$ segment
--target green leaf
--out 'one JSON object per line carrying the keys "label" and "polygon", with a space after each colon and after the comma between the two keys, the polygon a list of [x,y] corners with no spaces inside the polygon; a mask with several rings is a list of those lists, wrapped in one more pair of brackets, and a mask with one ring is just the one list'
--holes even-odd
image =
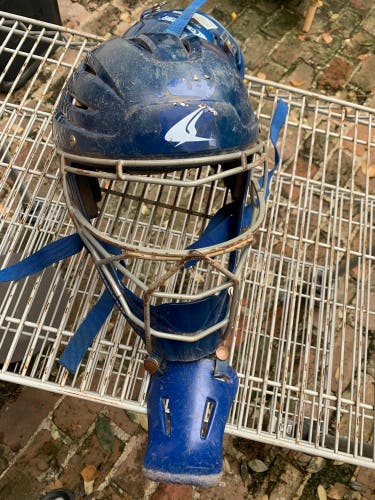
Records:
{"label": "green leaf", "polygon": [[99,442],[103,449],[107,451],[112,451],[113,446],[115,438],[112,429],[110,425],[110,421],[105,415],[100,415],[97,419],[95,425],[95,431]]}

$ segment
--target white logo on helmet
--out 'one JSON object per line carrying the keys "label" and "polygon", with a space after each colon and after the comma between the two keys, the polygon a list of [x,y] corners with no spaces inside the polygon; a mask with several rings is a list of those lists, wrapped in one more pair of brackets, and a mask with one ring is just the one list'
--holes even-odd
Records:
{"label": "white logo on helmet", "polygon": [[167,131],[165,135],[165,140],[169,142],[176,143],[176,147],[187,142],[200,142],[207,141],[216,146],[216,140],[212,137],[201,137],[197,135],[197,129],[196,124],[203,114],[208,111],[216,115],[216,111],[206,106],[201,106],[180,120]]}

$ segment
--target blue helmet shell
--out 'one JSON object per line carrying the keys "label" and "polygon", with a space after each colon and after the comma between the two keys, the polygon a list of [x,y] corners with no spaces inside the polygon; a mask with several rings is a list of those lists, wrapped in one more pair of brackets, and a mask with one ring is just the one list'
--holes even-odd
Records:
{"label": "blue helmet shell", "polygon": [[132,38],[120,37],[109,40],[92,51],[72,75],[58,104],[53,123],[53,130],[56,146],[64,152],[82,156],[105,158],[145,158],[197,156],[217,154],[244,149],[258,139],[258,121],[254,114],[240,73],[235,69],[223,50],[200,37],[194,36],[182,38],[167,33],[139,34]]}
{"label": "blue helmet shell", "polygon": [[[181,35],[184,38],[191,36],[197,36],[205,40],[222,49],[243,78],[245,71],[245,65],[242,51],[237,41],[222,24],[219,23],[216,19],[202,11],[197,11],[186,26]],[[182,9],[170,10],[160,10],[150,9],[143,12],[141,16],[140,21],[136,23],[122,35],[126,38],[131,38],[139,34],[160,33],[166,30],[180,16],[183,11]]]}

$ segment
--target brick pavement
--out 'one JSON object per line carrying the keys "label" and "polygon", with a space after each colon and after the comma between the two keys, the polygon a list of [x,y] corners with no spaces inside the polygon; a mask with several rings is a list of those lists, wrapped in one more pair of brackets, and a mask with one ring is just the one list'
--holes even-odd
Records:
{"label": "brick pavement", "polygon": [[[79,472],[88,464],[96,465],[98,471],[93,498],[101,499],[142,498],[183,500],[188,499],[260,498],[267,499],[317,498],[318,486],[321,498],[375,499],[375,471],[334,462],[294,452],[226,436],[224,448],[224,476],[219,485],[211,489],[156,484],[142,477],[141,467],[147,436],[141,426],[123,410],[0,382],[0,437],[0,500],[37,499],[51,489],[63,486],[71,489],[77,498],[84,498],[83,482]],[[308,1],[246,0],[217,2],[208,0],[204,8],[226,25],[239,40],[244,52],[247,70],[264,78],[283,82],[299,88],[312,89],[351,101],[374,106],[375,101],[373,78],[375,70],[375,8],[372,0],[327,0],[317,14],[309,33],[302,33],[303,17]],[[64,25],[85,31],[107,36],[120,34],[136,19],[145,6],[154,3],[119,0],[58,0]],[[256,458],[261,459],[268,470],[254,473],[247,464]],[[172,0],[167,7],[183,6],[188,3]],[[100,426],[105,429],[107,440],[106,444]]]}

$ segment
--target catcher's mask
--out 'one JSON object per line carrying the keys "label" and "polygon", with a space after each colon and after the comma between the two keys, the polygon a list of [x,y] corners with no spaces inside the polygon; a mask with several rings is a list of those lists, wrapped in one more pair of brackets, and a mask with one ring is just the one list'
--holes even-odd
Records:
{"label": "catcher's mask", "polygon": [[69,212],[104,282],[127,320],[144,341],[149,352],[167,360],[188,361],[202,358],[213,352],[228,332],[239,285],[239,277],[253,233],[264,216],[265,190],[252,175],[258,166],[263,179],[267,178],[267,166],[258,127],[241,75],[227,51],[200,36],[179,36],[167,31],[115,38],[104,43],[90,53],[70,78],[57,107],[53,122],[54,138],[61,161],[64,191]]}

